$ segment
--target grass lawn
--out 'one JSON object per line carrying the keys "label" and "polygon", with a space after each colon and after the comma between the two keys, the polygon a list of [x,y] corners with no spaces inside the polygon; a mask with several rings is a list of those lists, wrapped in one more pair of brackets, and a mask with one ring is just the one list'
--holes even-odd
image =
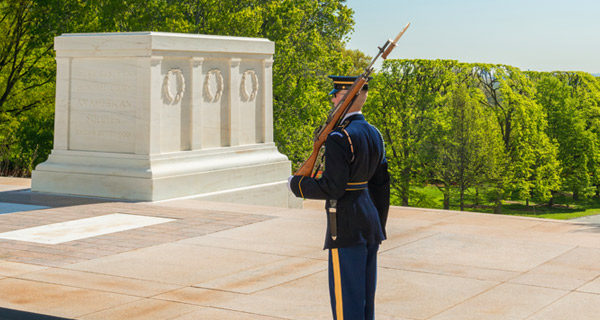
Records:
{"label": "grass lawn", "polygon": [[[546,203],[541,203],[537,204],[530,201],[529,207],[524,201],[504,201],[502,207],[502,214],[542,218],[565,220],[586,216],[600,214],[600,199],[592,198],[591,195],[584,199],[577,201],[573,201],[571,195],[560,195],[555,198],[554,206],[550,208]],[[443,194],[436,186],[424,186],[426,187],[413,186],[411,189],[411,197],[408,202],[411,206],[428,208],[443,209]],[[472,206],[475,202],[475,189],[469,189],[465,196],[465,211],[471,211],[489,213],[493,213],[493,203],[489,202],[485,199],[485,195],[481,194],[478,197],[479,206]],[[457,191],[453,191],[451,195],[450,210],[460,210],[459,195]],[[398,204],[399,201],[392,199],[393,203]]]}

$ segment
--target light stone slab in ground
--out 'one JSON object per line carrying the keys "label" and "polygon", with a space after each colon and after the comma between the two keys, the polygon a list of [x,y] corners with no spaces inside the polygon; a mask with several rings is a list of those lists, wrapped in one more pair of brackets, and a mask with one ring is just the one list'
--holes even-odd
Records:
{"label": "light stone slab in ground", "polygon": [[483,268],[513,271],[527,271],[570,250],[571,246],[552,245],[507,239],[497,237],[465,235],[448,233],[442,233],[387,251],[381,254],[410,259],[420,259],[432,264],[438,263],[442,264],[469,265]]}
{"label": "light stone slab in ground", "polygon": [[[509,319],[523,319],[541,309],[553,303],[568,293],[567,291],[539,287],[510,284],[502,284],[465,302],[438,315],[430,319],[435,320],[465,320],[496,319],[500,320]],[[576,319],[574,318],[563,318],[566,319]]]}
{"label": "light stone slab in ground", "polygon": [[145,299],[136,301],[106,310],[104,310],[83,316],[81,319],[88,320],[122,319],[133,320],[160,319],[171,319],[191,312],[200,310],[202,308],[192,305],[153,299]]}
{"label": "light stone slab in ground", "polygon": [[196,320],[200,319],[223,320],[229,320],[233,319],[240,320],[273,320],[282,319],[279,317],[272,317],[249,313],[241,312],[237,312],[232,310],[226,309],[222,309],[206,307],[203,307],[198,310],[191,312],[179,317],[173,318],[173,320]]}
{"label": "light stone slab in ground", "polygon": [[378,258],[378,265],[382,267],[406,271],[425,272],[436,274],[482,280],[501,281],[507,281],[520,275],[522,273],[513,271],[491,268],[483,268],[471,265],[464,265],[448,263],[441,263],[429,262],[416,258],[410,258],[398,257],[387,255],[380,255]]}
{"label": "light stone slab in ground", "polygon": [[70,269],[131,278],[142,280],[156,281],[170,284],[191,285],[221,277],[227,276],[241,271],[263,265],[267,265],[276,261],[281,260],[281,256],[247,252],[236,250],[196,246],[173,243],[169,243],[88,261],[67,266]]}
{"label": "light stone slab in ground", "polygon": [[241,312],[251,313],[290,319],[331,319],[328,291],[322,286],[327,284],[327,272],[323,271],[312,275],[288,282],[284,285],[274,287],[249,295],[197,288],[187,288],[170,292],[156,297],[156,298],[188,303],[234,310]]}
{"label": "light stone slab in ground", "polygon": [[117,213],[107,215],[52,224],[7,232],[0,233],[0,239],[14,240],[47,244],[57,244],[107,234],[169,222],[176,220],[170,219]]}
{"label": "light stone slab in ground", "polygon": [[472,279],[428,273],[407,271],[383,268],[378,271],[378,280],[376,313],[388,316],[398,315],[413,319],[426,319],[453,306],[471,298],[497,285],[496,281]]}
{"label": "light stone slab in ground", "polygon": [[252,241],[257,241],[274,246],[278,246],[279,244],[288,245],[308,246],[314,248],[321,248],[323,247],[326,218],[324,214],[320,218],[313,220],[277,219],[272,219],[263,223],[243,226],[234,230],[226,230],[213,234],[213,236],[226,238],[239,239],[248,239]]}
{"label": "light stone slab in ground", "polygon": [[566,290],[573,290],[595,279],[600,273],[600,252],[594,249],[578,247],[535,268],[510,281],[516,283],[534,285]]}
{"label": "light stone slab in ground", "polygon": [[589,293],[600,294],[600,277],[598,277],[594,280],[589,282],[585,285],[577,289],[579,291]]}
{"label": "light stone slab in ground", "polygon": [[152,281],[144,281],[130,278],[113,276],[95,273],[57,268],[50,268],[44,270],[32,272],[19,276],[19,278],[28,280],[37,281],[80,288],[109,292],[141,297],[149,297],[180,288],[182,286],[168,284]]}
{"label": "light stone slab in ground", "polygon": [[573,292],[538,312],[527,320],[562,320],[566,319],[587,320],[598,320],[600,313],[600,296],[596,294],[590,294]]}
{"label": "light stone slab in ground", "polygon": [[234,239],[221,236],[216,236],[213,235],[191,238],[179,241],[178,243],[208,247],[213,247],[263,253],[285,256],[312,256],[315,251],[315,247],[309,244],[303,245],[286,244],[282,243],[277,245],[258,239]]}
{"label": "light stone slab in ground", "polygon": [[0,260],[0,276],[16,276],[45,269],[46,267],[28,264]]}
{"label": "light stone slab in ground", "polygon": [[326,269],[322,262],[318,260],[312,259],[288,257],[265,266],[261,266],[243,271],[227,276],[200,283],[194,286],[205,288],[236,292],[249,294],[261,290],[277,286],[290,281],[301,278]]}
{"label": "light stone slab in ground", "polygon": [[10,278],[0,280],[0,306],[6,308],[18,310],[24,310],[35,313],[46,314],[62,317],[74,318],[94,312],[114,307],[126,303],[138,300],[140,298],[124,295],[70,287],[34,281],[23,280]]}

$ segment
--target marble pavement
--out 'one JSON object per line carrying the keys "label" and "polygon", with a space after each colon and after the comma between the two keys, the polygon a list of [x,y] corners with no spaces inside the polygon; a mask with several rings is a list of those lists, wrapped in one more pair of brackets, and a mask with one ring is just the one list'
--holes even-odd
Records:
{"label": "marble pavement", "polygon": [[[321,250],[325,223],[320,202],[305,202],[305,209],[291,209],[190,200],[176,200],[160,202],[117,202],[91,198],[56,196],[31,193],[29,179],[0,178],[0,318],[10,319],[25,315],[37,319],[330,319],[326,280],[326,253]],[[376,299],[376,319],[545,319],[597,319],[600,312],[600,226],[593,223],[552,221],[539,219],[449,211],[393,207],[388,224],[389,240],[383,243],[379,258],[379,284]],[[2,234],[23,229],[103,216],[113,214],[133,215],[166,219],[165,222],[54,244],[2,239]]]}

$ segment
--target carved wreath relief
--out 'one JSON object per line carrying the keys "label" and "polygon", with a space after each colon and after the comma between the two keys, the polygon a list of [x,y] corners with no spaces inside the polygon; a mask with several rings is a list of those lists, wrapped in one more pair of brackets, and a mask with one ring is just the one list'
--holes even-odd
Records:
{"label": "carved wreath relief", "polygon": [[[255,99],[258,91],[258,78],[254,70],[247,70],[242,74],[241,84],[241,88],[242,97],[244,101],[251,101]],[[248,92],[249,90],[250,88],[250,92]]]}
{"label": "carved wreath relief", "polygon": [[206,75],[204,81],[204,93],[205,99],[209,102],[217,102],[220,98],[223,92],[223,77],[220,70],[216,69],[211,69]]}
{"label": "carved wreath relief", "polygon": [[[168,104],[174,104],[179,102],[182,98],[185,91],[185,80],[183,74],[181,70],[176,68],[168,71],[164,78],[162,87],[163,95],[165,99]],[[175,79],[175,84],[171,83],[172,79]],[[172,87],[175,87],[175,93],[173,92]]]}

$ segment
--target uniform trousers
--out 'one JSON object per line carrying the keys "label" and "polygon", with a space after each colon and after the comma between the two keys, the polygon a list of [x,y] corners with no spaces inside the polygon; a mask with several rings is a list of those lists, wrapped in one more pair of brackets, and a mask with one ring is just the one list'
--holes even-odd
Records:
{"label": "uniform trousers", "polygon": [[374,320],[374,301],[377,277],[376,273],[377,265],[377,252],[380,244],[361,244],[359,245],[350,247],[329,249],[329,284],[330,298],[333,316],[334,320]]}

